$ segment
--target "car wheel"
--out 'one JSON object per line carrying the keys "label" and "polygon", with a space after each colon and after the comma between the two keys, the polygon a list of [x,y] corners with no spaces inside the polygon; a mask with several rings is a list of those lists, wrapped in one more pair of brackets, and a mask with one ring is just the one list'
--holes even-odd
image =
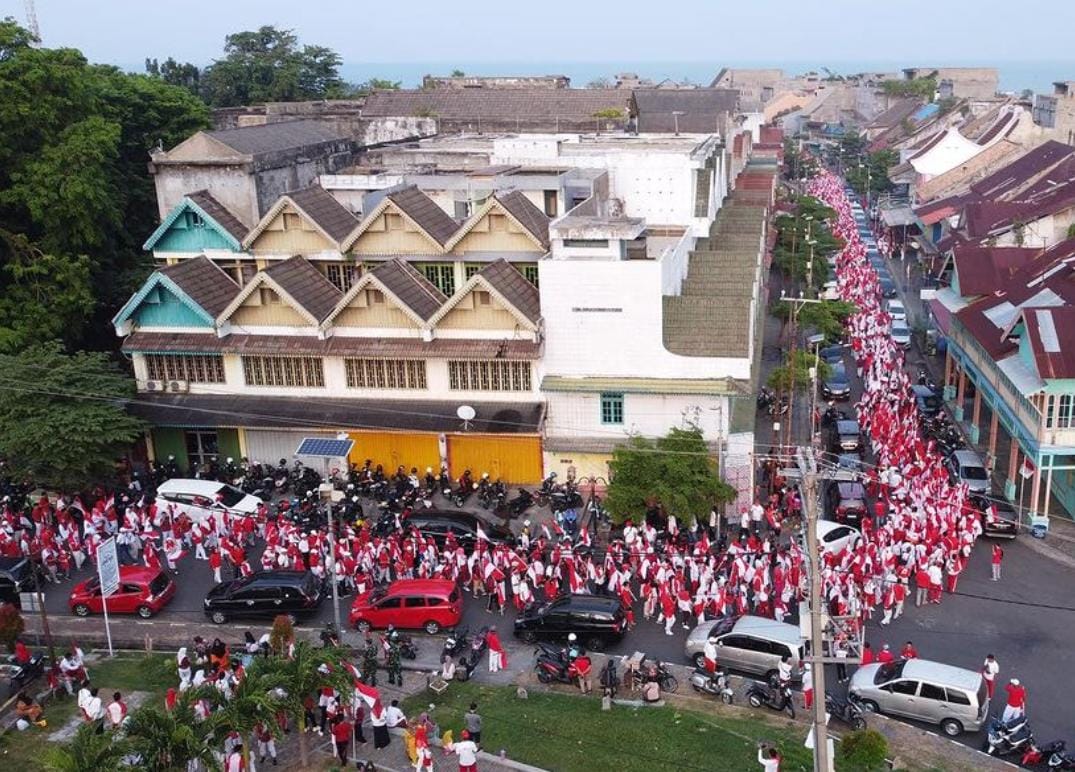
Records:
{"label": "car wheel", "polygon": [[877,703],[871,700],[862,700],[860,704],[862,709],[867,713],[879,713],[879,707]]}
{"label": "car wheel", "polygon": [[355,622],[355,628],[359,631],[365,633],[370,631],[371,627],[370,623],[364,619],[360,619]]}
{"label": "car wheel", "polygon": [[693,656],[693,662],[697,668],[701,669],[705,667],[705,657],[703,653],[699,652]]}
{"label": "car wheel", "polygon": [[435,635],[439,633],[441,629],[441,625],[437,622],[432,620],[426,622],[423,626],[426,633],[430,635]]}
{"label": "car wheel", "polygon": [[605,642],[602,638],[594,636],[586,640],[585,645],[588,650],[595,652],[601,652],[605,647]]}
{"label": "car wheel", "polygon": [[958,720],[952,719],[945,719],[940,725],[945,734],[951,737],[955,737],[959,735],[963,732],[963,725]]}
{"label": "car wheel", "polygon": [[521,635],[521,639],[526,643],[531,644],[537,642],[537,636],[535,632],[531,630],[524,630]]}
{"label": "car wheel", "polygon": [[73,607],[74,614],[80,617],[86,617],[90,615],[90,610],[88,606],[84,604],[78,604]]}
{"label": "car wheel", "polygon": [[219,625],[223,624],[227,621],[227,617],[223,612],[219,611],[214,611],[210,617],[212,622]]}
{"label": "car wheel", "polygon": [[138,607],[137,612],[138,616],[144,619],[148,619],[152,617],[154,612],[149,606],[143,605]]}
{"label": "car wheel", "polygon": [[758,708],[762,707],[763,702],[760,695],[751,693],[748,697],[749,704],[754,708]]}
{"label": "car wheel", "polygon": [[537,675],[539,682],[546,684],[551,683],[552,679],[551,675],[545,670],[538,670]]}

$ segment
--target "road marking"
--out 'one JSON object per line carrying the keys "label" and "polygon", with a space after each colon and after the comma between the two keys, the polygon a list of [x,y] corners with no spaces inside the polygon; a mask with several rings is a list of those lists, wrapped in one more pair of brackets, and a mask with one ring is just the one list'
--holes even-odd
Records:
{"label": "road marking", "polygon": [[184,627],[188,626],[187,623],[178,622],[171,622],[173,623],[168,623],[170,627]]}

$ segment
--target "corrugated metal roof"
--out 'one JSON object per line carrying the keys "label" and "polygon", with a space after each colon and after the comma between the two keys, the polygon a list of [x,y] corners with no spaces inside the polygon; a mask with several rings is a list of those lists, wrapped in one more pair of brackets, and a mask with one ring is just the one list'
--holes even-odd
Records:
{"label": "corrugated metal roof", "polygon": [[1006,375],[1021,394],[1028,397],[1039,392],[1044,388],[1044,384],[1026,364],[1020,355],[1017,353],[997,362],[998,368]]}
{"label": "corrugated metal roof", "polygon": [[208,136],[245,155],[256,155],[300,148],[325,142],[349,139],[347,135],[325,123],[313,120],[295,120],[205,132]]}
{"label": "corrugated metal roof", "polygon": [[1060,351],[1060,344],[1051,310],[1035,310],[1034,315],[1037,321],[1043,350],[1048,353],[1055,353]]}

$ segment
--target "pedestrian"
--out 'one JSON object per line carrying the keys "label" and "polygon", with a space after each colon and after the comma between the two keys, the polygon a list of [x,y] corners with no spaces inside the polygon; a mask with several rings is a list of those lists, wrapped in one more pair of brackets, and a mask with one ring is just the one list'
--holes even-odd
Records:
{"label": "pedestrian", "polygon": [[882,645],[882,649],[877,656],[877,662],[883,665],[888,664],[894,661],[894,656],[890,649],[889,645],[887,643]]}
{"label": "pedestrian", "polygon": [[259,764],[264,764],[267,757],[271,757],[273,765],[278,765],[274,736],[272,732],[264,722],[258,722],[254,728],[254,734],[258,743]]}
{"label": "pedestrian", "polygon": [[389,685],[397,685],[402,687],[403,683],[402,678],[402,654],[397,631],[393,631],[390,637],[388,650],[386,656],[386,667],[388,675],[388,681]]}
{"label": "pedestrian", "polygon": [[377,650],[373,640],[368,634],[365,639],[365,645],[363,650],[363,654],[361,672],[361,681],[368,686],[376,686],[376,676],[378,667],[377,654]]}
{"label": "pedestrian", "polygon": [[1018,679],[1012,678],[1005,687],[1007,694],[1007,701],[1002,716],[1002,721],[1007,722],[1022,715],[1025,711],[1026,691]]}
{"label": "pedestrian", "polygon": [[994,543],[992,547],[991,556],[992,581],[999,581],[1001,577],[1001,566],[1004,556],[1004,551],[998,544]]}
{"label": "pedestrian", "polygon": [[237,742],[233,746],[230,752],[226,753],[226,760],[224,772],[246,772],[246,765],[242,753],[243,747],[241,742]]}
{"label": "pedestrian", "polygon": [[216,584],[222,583],[221,568],[222,570],[222,558],[219,550],[215,549],[210,552],[208,560],[209,565],[213,572],[213,579]]}
{"label": "pedestrian", "polygon": [[448,751],[456,754],[458,758],[459,768],[459,772],[477,772],[477,755],[478,749],[477,745],[471,738],[469,731],[464,729],[461,734],[461,741],[448,745]]}
{"label": "pedestrian", "polygon": [[758,755],[758,763],[762,766],[763,772],[779,772],[781,758],[776,748],[769,746],[763,742],[759,744]]}
{"label": "pedestrian", "polygon": [[900,655],[902,659],[907,660],[918,657],[917,651],[912,642],[909,639],[904,645],[902,649]]}
{"label": "pedestrian", "polygon": [[495,627],[490,627],[486,637],[489,653],[489,672],[493,673],[497,672],[505,667],[507,663],[506,654],[500,641]]}
{"label": "pedestrian", "polygon": [[834,645],[834,656],[838,661],[836,664],[836,672],[839,683],[844,683],[848,681],[846,661],[848,657],[848,645],[846,639],[841,635],[836,638]]}
{"label": "pedestrian", "polygon": [[581,693],[585,695],[591,693],[591,680],[590,676],[592,668],[591,660],[587,654],[581,653],[572,663],[571,668],[577,678]]}
{"label": "pedestrian", "polygon": [[386,711],[386,724],[390,729],[395,728],[408,728],[408,723],[405,714],[399,706],[399,699],[393,699]]}
{"label": "pedestrian", "polygon": [[387,711],[379,701],[374,703],[371,709],[370,714],[371,725],[373,730],[374,742],[375,748],[380,749],[387,747],[390,743],[390,735],[387,726]]}
{"label": "pedestrian", "polygon": [[778,665],[778,680],[780,687],[783,687],[790,683],[792,676],[792,668],[789,655],[783,655]]}
{"label": "pedestrian", "polygon": [[860,660],[860,666],[865,666],[871,664],[875,661],[875,654],[870,643],[868,642],[864,642]]}
{"label": "pedestrian", "polygon": [[335,718],[331,730],[336,749],[336,753],[340,761],[341,765],[346,766],[348,753],[353,731],[353,724],[345,717],[341,715]]}
{"label": "pedestrian", "polygon": [[106,710],[106,716],[109,728],[113,730],[119,729],[126,719],[128,710],[127,706],[122,700],[121,692],[116,691],[113,695],[113,700]]}
{"label": "pedestrian", "polygon": [[477,712],[478,706],[476,702],[471,702],[468,710],[464,715],[464,722],[466,730],[471,738],[479,748],[481,744],[482,719],[479,713]]}
{"label": "pedestrian", "polygon": [[919,607],[927,602],[930,579],[929,572],[926,567],[920,565],[915,574],[916,593],[915,606]]}
{"label": "pedestrian", "polygon": [[991,653],[986,656],[981,672],[986,684],[987,690],[987,698],[991,701],[994,695],[996,677],[999,672],[999,664],[996,660],[994,655]]}
{"label": "pedestrian", "polygon": [[943,571],[939,561],[934,561],[929,567],[928,571],[929,583],[929,603],[934,604],[940,604],[943,585]]}
{"label": "pedestrian", "polygon": [[803,670],[802,691],[803,689],[803,706],[804,710],[810,710],[813,704],[814,690],[812,664],[806,663]]}
{"label": "pedestrian", "polygon": [[89,689],[88,696],[83,702],[82,707],[84,721],[95,726],[95,732],[99,734],[103,733],[103,721],[105,717],[105,711],[101,700],[98,696],[98,688],[94,687]]}

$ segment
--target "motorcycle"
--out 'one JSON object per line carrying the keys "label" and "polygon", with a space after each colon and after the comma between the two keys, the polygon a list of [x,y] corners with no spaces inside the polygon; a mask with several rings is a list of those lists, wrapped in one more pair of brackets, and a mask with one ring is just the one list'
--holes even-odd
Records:
{"label": "motorcycle", "polygon": [[919,368],[917,376],[917,384],[925,386],[935,393],[939,392],[937,384],[933,379],[927,370],[923,368]]}
{"label": "motorcycle", "polygon": [[1050,761],[1054,755],[1061,757],[1065,755],[1066,745],[1065,741],[1061,740],[1057,740],[1040,747],[1032,743],[1028,747],[1023,754],[1020,760],[1022,766],[1029,767]]}
{"label": "motorcycle", "polygon": [[790,685],[786,684],[781,685],[765,684],[756,681],[748,689],[746,695],[748,701],[751,706],[757,708],[764,706],[778,712],[786,712],[791,718],[795,719],[795,708]]}
{"label": "motorcycle", "polygon": [[1033,736],[1027,724],[1027,719],[1025,713],[1006,722],[995,716],[989,723],[983,749],[987,754],[1001,756],[1023,751],[1027,747],[1033,744]]}
{"label": "motorcycle", "polygon": [[515,497],[499,504],[494,511],[497,516],[505,520],[520,516],[530,508],[534,503],[534,497],[526,489],[519,489],[519,494]]}
{"label": "motorcycle", "polygon": [[655,680],[659,683],[661,690],[670,693],[678,691],[678,681],[660,661],[648,661],[643,658],[642,665],[631,672],[632,688],[637,690],[641,688],[644,683]]}
{"label": "motorcycle", "polygon": [[6,658],[9,666],[8,695],[12,696],[23,690],[28,684],[42,674],[44,670],[44,656],[39,653],[33,653],[26,664],[19,665],[13,655]]}
{"label": "motorcycle", "polygon": [[854,695],[849,694],[846,700],[826,692],[825,701],[826,711],[848,725],[854,730],[858,731],[866,728],[865,712],[858,700]]}
{"label": "motorcycle", "polygon": [[711,674],[703,668],[696,668],[689,677],[690,686],[698,693],[707,694],[719,697],[724,704],[732,704],[734,693],[729,684],[727,671],[720,670]]}
{"label": "motorcycle", "polygon": [[417,649],[411,636],[400,633],[391,627],[386,632],[386,639],[391,639],[395,635],[395,640],[399,646],[401,655],[404,659],[414,660],[417,656]]}
{"label": "motorcycle", "polygon": [[575,680],[571,670],[571,659],[564,650],[544,644],[542,644],[535,651],[536,658],[535,663],[535,672],[539,681],[544,684],[556,682],[574,684]]}
{"label": "motorcycle", "polygon": [[484,626],[474,635],[470,637],[469,647],[459,659],[456,671],[456,679],[462,681],[469,680],[473,673],[480,663],[482,656],[488,647],[487,638],[490,627]]}
{"label": "motorcycle", "polygon": [[478,485],[472,481],[469,470],[468,470],[458,479],[458,487],[449,494],[454,505],[458,508],[462,508],[467,499],[477,490]]}
{"label": "motorcycle", "polygon": [[441,657],[442,661],[445,655],[455,658],[454,657],[462,653],[469,644],[468,635],[469,627],[464,627],[461,631],[457,629],[450,630],[447,635],[442,650]]}

